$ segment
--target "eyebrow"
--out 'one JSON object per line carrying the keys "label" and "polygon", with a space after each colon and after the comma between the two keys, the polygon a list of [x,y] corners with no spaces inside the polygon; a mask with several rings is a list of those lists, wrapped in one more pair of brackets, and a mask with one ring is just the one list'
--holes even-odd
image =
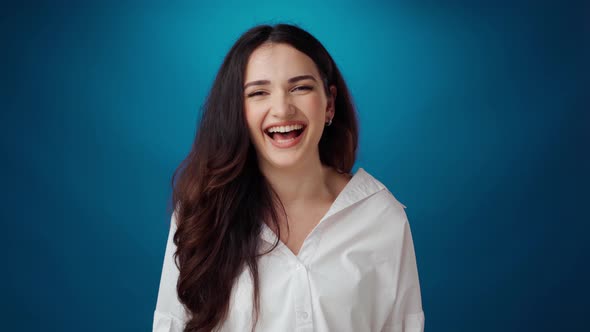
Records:
{"label": "eyebrow", "polygon": [[[317,82],[317,80],[311,75],[301,75],[290,78],[287,83],[293,83],[301,80],[310,79]],[[259,85],[265,85],[270,84],[270,80],[259,80],[255,81],[249,82],[244,85],[244,89],[245,89],[250,86]]]}

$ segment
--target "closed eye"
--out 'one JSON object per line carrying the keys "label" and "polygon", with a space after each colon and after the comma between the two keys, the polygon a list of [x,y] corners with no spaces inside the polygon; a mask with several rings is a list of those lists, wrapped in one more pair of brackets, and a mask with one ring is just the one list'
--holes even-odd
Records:
{"label": "closed eye", "polygon": [[298,86],[294,88],[293,91],[299,91],[297,90],[301,91],[308,90],[313,90],[313,87],[311,86]]}
{"label": "closed eye", "polygon": [[265,91],[256,91],[247,95],[248,98],[262,95],[266,93]]}

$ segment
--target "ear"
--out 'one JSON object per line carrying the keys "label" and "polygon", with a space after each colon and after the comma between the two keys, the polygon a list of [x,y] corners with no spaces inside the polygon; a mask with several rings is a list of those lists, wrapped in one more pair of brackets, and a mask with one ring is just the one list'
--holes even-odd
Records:
{"label": "ear", "polygon": [[333,118],[335,114],[335,101],[337,93],[337,90],[335,85],[331,85],[329,89],[330,91],[330,95],[328,96],[328,100],[327,104],[326,113],[327,118],[326,121]]}

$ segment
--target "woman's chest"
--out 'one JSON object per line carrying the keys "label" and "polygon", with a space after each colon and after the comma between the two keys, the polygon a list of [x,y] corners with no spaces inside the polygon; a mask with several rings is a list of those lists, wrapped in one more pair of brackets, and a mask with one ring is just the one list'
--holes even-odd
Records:
{"label": "woman's chest", "polygon": [[[306,246],[300,257],[290,254],[284,246],[259,259],[260,301],[260,315],[256,331],[298,330],[303,331],[378,331],[391,310],[395,296],[394,278],[395,262],[372,254],[374,248],[360,246],[358,243],[347,248],[343,246],[323,253],[318,247],[313,254],[306,256],[305,249],[313,250],[312,246]],[[251,324],[253,315],[253,283],[249,271],[245,269],[236,283],[233,291],[229,316],[226,323],[227,331],[243,329]]]}

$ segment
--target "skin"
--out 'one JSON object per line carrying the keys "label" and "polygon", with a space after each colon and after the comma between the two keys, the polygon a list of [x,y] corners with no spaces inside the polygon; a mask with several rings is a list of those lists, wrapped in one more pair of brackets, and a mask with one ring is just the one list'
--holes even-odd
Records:
{"label": "skin", "polygon": [[[325,93],[320,75],[315,64],[311,58],[289,45],[266,43],[257,48],[250,56],[246,70],[244,96],[244,108],[250,136],[256,150],[260,169],[278,195],[286,210],[287,218],[280,221],[281,239],[293,253],[297,254],[304,240],[325,214],[343,188],[350,179],[349,175],[339,173],[330,167],[320,164],[318,145],[326,122],[335,115],[334,98],[337,92],[335,86],[330,86],[330,96]],[[283,149],[274,146],[263,130],[269,126],[284,121],[303,121],[306,125],[301,142],[294,147]],[[308,74],[312,77],[289,83],[290,78]],[[262,80],[269,81],[265,84],[248,85],[249,83]],[[289,233],[282,228],[288,223]]]}

